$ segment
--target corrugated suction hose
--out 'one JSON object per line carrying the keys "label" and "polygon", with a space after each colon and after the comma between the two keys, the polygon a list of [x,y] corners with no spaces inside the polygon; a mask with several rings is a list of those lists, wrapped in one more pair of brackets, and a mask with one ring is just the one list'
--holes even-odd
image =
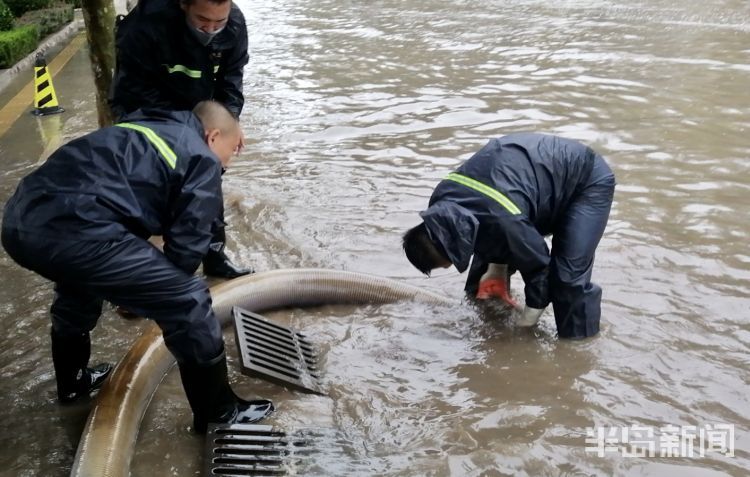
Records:
{"label": "corrugated suction hose", "polygon": [[[78,446],[71,474],[76,477],[127,477],[141,420],[158,385],[175,362],[174,358],[165,346],[160,330],[153,322],[147,328],[117,365],[96,398]],[[319,269],[291,269],[265,272],[242,277],[219,284],[211,288],[214,311],[223,327],[231,322],[231,307],[236,306],[257,312],[286,307],[299,307],[330,304],[353,304],[386,303],[409,299],[432,304],[451,304],[451,300],[440,295],[389,279],[360,273]]]}

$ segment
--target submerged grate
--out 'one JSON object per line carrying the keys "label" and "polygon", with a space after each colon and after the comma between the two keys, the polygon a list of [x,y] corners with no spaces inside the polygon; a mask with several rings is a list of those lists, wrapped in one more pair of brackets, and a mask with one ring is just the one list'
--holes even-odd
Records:
{"label": "submerged grate", "polygon": [[262,316],[235,306],[233,312],[235,324],[236,341],[240,351],[243,374],[255,377],[309,393],[324,394],[319,382],[319,373],[317,369],[317,357],[314,348],[301,333],[272,321]]}
{"label": "submerged grate", "polygon": [[250,476],[271,476],[292,475],[298,455],[306,455],[309,451],[306,440],[299,437],[289,436],[283,431],[268,425],[238,424],[210,424],[207,432],[204,459],[204,477],[221,476],[245,477]]}

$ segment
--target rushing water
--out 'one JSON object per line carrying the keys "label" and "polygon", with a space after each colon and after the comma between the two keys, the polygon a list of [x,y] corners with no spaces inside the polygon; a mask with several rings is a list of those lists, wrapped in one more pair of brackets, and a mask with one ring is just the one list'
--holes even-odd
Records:
{"label": "rushing water", "polygon": [[[415,283],[460,300],[463,278],[453,270],[425,280],[404,260],[399,235],[415,223],[437,181],[494,136],[522,130],[559,134],[587,142],[609,159],[619,181],[612,216],[598,252],[594,278],[604,289],[602,333],[584,342],[558,341],[549,311],[536,331],[514,329],[502,320],[482,319],[463,305],[440,310],[410,303],[356,308],[327,307],[268,315],[304,330],[322,350],[327,398],[303,395],[239,375],[236,354],[229,357],[236,388],[244,394],[273,398],[280,410],[269,423],[311,433],[312,452],[294,467],[299,475],[507,476],[745,476],[750,468],[750,252],[750,5],[747,1],[587,0],[348,1],[238,0],[248,19],[251,60],[245,75],[246,106],[242,118],[249,145],[225,178],[232,254],[260,269],[314,267],[363,271]],[[0,254],[0,332],[6,337],[0,355],[0,475],[67,475],[89,406],[59,407],[54,400],[54,384],[48,348],[49,285]],[[203,441],[186,431],[191,417],[175,372],[161,386],[144,421],[132,469],[135,476],[199,474]],[[1,139],[0,199],[5,200],[21,176],[32,169],[48,139],[44,123],[25,116]],[[66,114],[59,116],[65,138],[90,129],[95,121],[87,59],[82,51],[55,81]],[[124,322],[107,310],[94,334],[94,358],[118,360],[138,333],[141,323]],[[667,457],[663,439],[680,431],[702,431],[733,424],[732,458],[695,441],[693,456],[684,448]],[[587,428],[597,428],[613,439],[653,429],[656,456],[628,457],[620,448],[597,455],[595,443],[587,443]],[[514,291],[522,294],[522,281],[514,280]]]}

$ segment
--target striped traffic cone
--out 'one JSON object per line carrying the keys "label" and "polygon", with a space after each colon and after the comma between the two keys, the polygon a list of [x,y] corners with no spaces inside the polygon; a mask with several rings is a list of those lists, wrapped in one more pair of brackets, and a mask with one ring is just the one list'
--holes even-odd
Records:
{"label": "striped traffic cone", "polygon": [[40,52],[37,52],[34,70],[35,72],[35,84],[34,107],[32,114],[39,116],[64,112],[63,108],[59,106],[53,85],[51,76],[47,68],[47,64],[43,54]]}

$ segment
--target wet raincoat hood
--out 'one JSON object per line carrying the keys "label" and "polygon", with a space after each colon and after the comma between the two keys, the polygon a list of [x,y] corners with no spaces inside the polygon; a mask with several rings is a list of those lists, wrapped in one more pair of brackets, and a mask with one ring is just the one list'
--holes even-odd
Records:
{"label": "wet raincoat hood", "polygon": [[425,223],[430,239],[440,244],[450,260],[460,273],[464,272],[468,268],[473,252],[479,226],[479,222],[469,210],[453,202],[441,201],[434,204],[420,214]]}

